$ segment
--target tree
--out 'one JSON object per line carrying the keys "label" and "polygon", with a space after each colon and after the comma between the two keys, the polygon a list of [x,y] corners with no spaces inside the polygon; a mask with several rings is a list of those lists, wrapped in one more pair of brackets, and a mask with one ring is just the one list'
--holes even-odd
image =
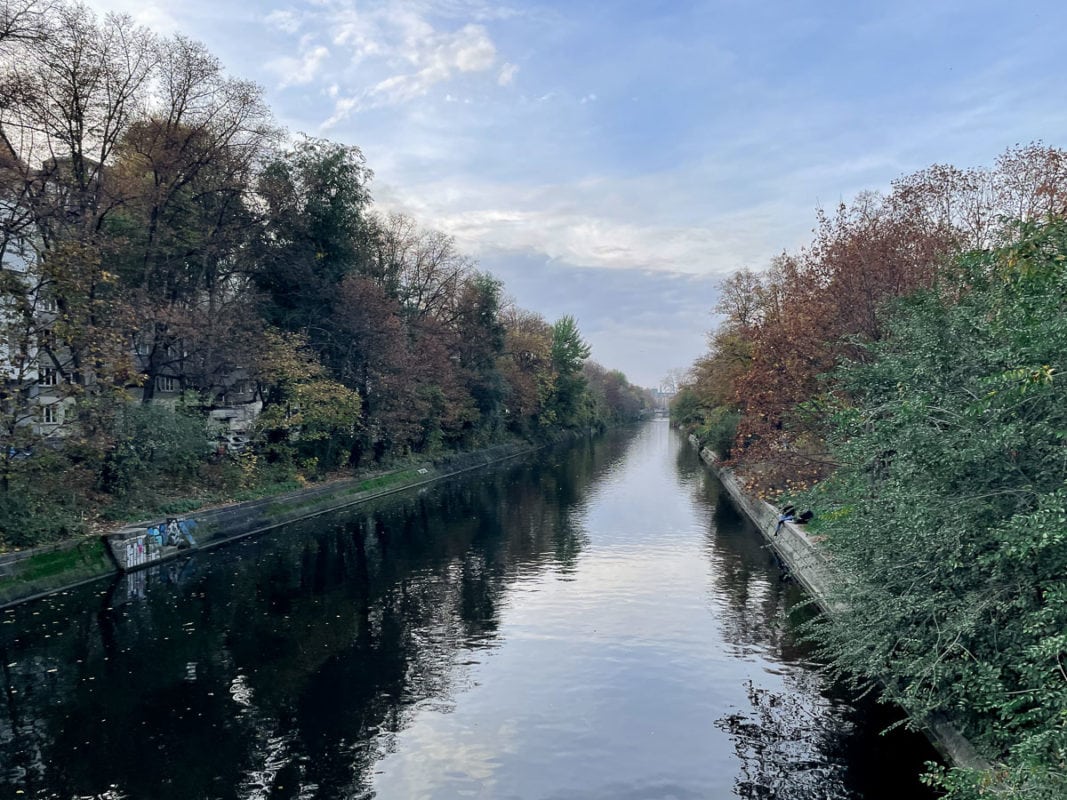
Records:
{"label": "tree", "polygon": [[465,383],[455,350],[457,339],[455,332],[432,318],[410,319],[396,299],[389,296],[374,278],[351,274],[341,285],[338,306],[331,321],[338,340],[346,343],[340,376],[344,382],[358,388],[365,401],[363,429],[353,452],[354,463],[360,463],[368,450],[376,462],[390,455],[437,450],[442,446],[457,444],[480,417]]}
{"label": "tree", "polygon": [[714,308],[715,312],[726,316],[729,325],[743,332],[748,332],[760,322],[762,309],[761,302],[764,286],[760,276],[747,267],[744,267],[723,280],[719,285],[719,299]]}
{"label": "tree", "polygon": [[160,87],[149,115],[133,123],[122,138],[109,179],[126,199],[122,210],[111,217],[108,233],[123,243],[115,263],[126,292],[141,318],[152,322],[138,327],[136,343],[144,376],[144,402],[152,400],[156,380],[162,373],[177,374],[190,386],[209,394],[236,365],[231,343],[241,340],[236,334],[247,325],[251,310],[245,284],[250,265],[245,262],[258,222],[247,196],[256,168],[278,137],[257,86],[226,77],[218,60],[200,45],[178,37],[160,44],[161,58],[156,72]]}
{"label": "tree", "polygon": [[1040,221],[1050,216],[1062,215],[1067,206],[1067,155],[1064,151],[1037,143],[1010,148],[1000,155],[992,169],[960,169],[950,165],[935,165],[894,181],[892,197],[901,206],[919,214],[928,230],[949,233],[956,237],[959,249],[992,247],[1012,235],[1011,221]]}
{"label": "tree", "polygon": [[464,282],[458,298],[455,324],[458,361],[466,385],[478,409],[483,426],[492,431],[501,421],[502,403],[505,391],[502,377],[497,368],[497,361],[505,346],[505,328],[500,317],[502,282],[486,273],[475,273]]}
{"label": "tree", "polygon": [[575,319],[571,315],[566,315],[558,320],[553,326],[552,351],[553,364],[560,375],[574,375],[580,371],[582,363],[591,353],[591,347],[582,339]]}
{"label": "tree", "polygon": [[298,335],[268,330],[264,335],[266,345],[260,359],[252,366],[260,384],[265,406],[255,424],[270,444],[268,454],[272,459],[285,461],[292,457],[308,459],[321,468],[331,468],[346,461],[360,422],[361,400],[358,393],[331,379],[304,338]]}
{"label": "tree", "polygon": [[268,299],[263,312],[270,323],[288,331],[303,332],[331,365],[338,354],[328,323],[337,301],[337,290],[346,276],[363,272],[368,265],[371,227],[367,211],[370,200],[368,185],[372,175],[360,150],[356,147],[306,137],[267,165],[259,181],[259,193],[268,211],[268,228],[255,280]]}
{"label": "tree", "polygon": [[0,6],[0,46],[6,49],[17,43],[40,43],[45,37],[47,16],[52,12],[54,4],[40,0],[5,0]]}
{"label": "tree", "polygon": [[552,405],[556,420],[564,427],[576,427],[588,421],[588,414],[583,402],[585,395],[586,382],[581,373],[582,364],[591,352],[591,348],[581,337],[576,321],[571,315],[562,316],[553,326],[552,347],[552,363],[556,373],[555,392]]}
{"label": "tree", "polygon": [[366,270],[388,293],[399,301],[407,317],[416,320],[430,316],[447,325],[454,321],[458,312],[457,303],[466,283],[474,274],[474,262],[457,250],[454,238],[439,231],[420,229],[414,220],[401,214],[391,213],[386,218],[376,218],[373,240],[375,265]]}
{"label": "tree", "polygon": [[650,392],[630,384],[624,373],[618,370],[609,370],[594,361],[586,361],[583,365],[583,372],[591,397],[596,408],[595,417],[598,423],[602,425],[629,423],[637,420],[653,407],[653,399]]}
{"label": "tree", "polygon": [[[761,277],[743,269],[723,283],[716,311],[727,316],[718,332],[729,338],[713,339],[708,356],[700,360],[701,371],[709,376],[726,366],[722,356],[728,350],[748,362],[741,374],[722,373],[726,380],[710,379],[691,389],[699,396],[686,398],[686,414],[730,414],[732,403],[741,413],[733,456],[736,462],[759,467],[763,489],[780,490],[787,481],[811,481],[825,476],[835,465],[822,443],[821,409],[833,401],[833,385],[821,378],[844,359],[865,359],[867,345],[884,337],[888,310],[894,300],[933,285],[944,273],[955,270],[951,259],[966,246],[987,247],[1003,241],[1013,230],[1004,220],[1038,221],[1063,209],[1067,200],[1067,154],[1036,144],[1007,150],[992,169],[962,170],[940,164],[895,181],[891,194],[863,193],[831,214],[819,213],[815,238],[807,249],[775,258]],[[966,285],[952,283],[949,291],[966,292]],[[715,387],[731,386],[731,399]]]}
{"label": "tree", "polygon": [[778,257],[760,284],[753,289],[758,299],[758,312],[730,321],[729,331],[749,343],[744,356],[748,361],[745,371],[734,379],[734,399],[741,411],[734,457],[761,464],[766,487],[783,487],[786,480],[809,481],[824,476],[833,465],[822,444],[817,419],[805,412],[804,404],[819,399],[827,390],[818,376],[832,369],[841,358],[858,356],[857,343],[877,340],[882,336],[885,303],[931,284],[956,241],[953,236],[925,228],[920,217],[874,193],[862,194],[849,206],[841,206],[833,217],[820,215],[815,243],[799,255]]}
{"label": "tree", "polygon": [[[13,351],[10,358],[24,365],[9,390],[5,410],[8,439],[51,434],[61,413],[77,409],[79,435],[91,438],[105,429],[107,410],[133,377],[127,347],[131,314],[116,290],[115,275],[108,269],[114,250],[102,227],[121,202],[108,180],[107,167],[124,132],[141,108],[154,64],[153,37],[126,18],[108,16],[102,25],[84,6],[58,4],[6,5],[8,29],[23,32],[4,39],[3,85],[6,102],[0,104],[0,172],[4,263],[16,272],[4,281],[2,302]],[[49,388],[47,403],[29,384],[43,379]],[[77,406],[66,402],[77,396]]]}
{"label": "tree", "polygon": [[550,427],[555,421],[550,407],[555,387],[555,375],[552,359],[553,328],[538,314],[510,306],[501,313],[504,330],[504,349],[498,359],[498,368],[505,382],[505,419],[510,430],[521,435],[529,435],[541,428]]}

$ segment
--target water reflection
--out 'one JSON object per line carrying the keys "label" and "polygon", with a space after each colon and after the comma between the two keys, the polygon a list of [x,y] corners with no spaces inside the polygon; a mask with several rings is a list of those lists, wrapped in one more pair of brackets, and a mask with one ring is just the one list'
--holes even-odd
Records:
{"label": "water reflection", "polygon": [[836,787],[845,787],[847,764],[834,754],[838,752],[837,742],[851,733],[851,725],[827,702],[811,704],[812,697],[818,697],[818,685],[803,685],[794,675],[790,692],[774,692],[748,682],[747,691],[752,712],[730,714],[717,721],[716,725],[731,734],[741,765],[741,770],[736,782],[736,794],[742,798],[807,800],[849,796]]}
{"label": "water reflection", "polygon": [[0,670],[6,699],[0,715],[0,796],[39,798],[351,798],[428,796],[632,798],[725,796],[801,798],[815,776],[827,783],[819,797],[885,797],[864,730],[866,714],[824,689],[789,627],[788,611],[800,598],[691,452],[658,424],[545,453],[535,459],[324,519],[311,520],[245,543],[0,613]]}
{"label": "water reflection", "polygon": [[[759,652],[780,665],[781,688],[746,682],[747,704],[717,719],[715,725],[731,736],[740,767],[734,786],[737,797],[765,800],[795,800],[847,798],[934,797],[917,782],[922,761],[936,755],[917,735],[897,731],[878,736],[902,717],[894,708],[880,707],[870,698],[852,703],[844,688],[829,683],[814,659],[811,644],[801,639],[796,625],[814,613],[809,600],[787,574],[763,538],[731,502],[723,486],[702,467],[692,447],[679,449],[675,465],[680,478],[690,487],[695,503],[710,512],[705,545],[714,568],[712,595],[720,600],[718,610],[728,639],[740,657]],[[900,769],[871,769],[868,742],[879,739],[875,758],[883,764],[899,763]]]}
{"label": "water reflection", "polygon": [[570,572],[582,552],[585,537],[571,522],[585,491],[627,450],[628,436],[553,451],[544,462],[531,461],[330,519],[309,521],[248,543],[120,578],[110,588],[98,584],[4,612],[0,629],[0,657],[6,700],[0,721],[0,795],[51,798],[100,795],[163,798],[353,797],[367,792],[374,764],[417,708],[447,711],[464,682],[463,653],[493,646],[508,585],[547,570]]}

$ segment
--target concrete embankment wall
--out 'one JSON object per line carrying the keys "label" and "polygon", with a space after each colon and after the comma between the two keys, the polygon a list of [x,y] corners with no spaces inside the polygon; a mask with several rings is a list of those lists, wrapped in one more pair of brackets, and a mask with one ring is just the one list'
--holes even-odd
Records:
{"label": "concrete embankment wall", "polygon": [[[794,577],[827,614],[834,615],[847,613],[847,608],[833,598],[833,588],[840,579],[826,550],[800,526],[787,522],[778,528],[778,510],[766,502],[747,493],[732,470],[722,466],[715,452],[705,448],[700,450],[700,456],[724,486],[733,501],[751,520]],[[943,755],[956,766],[987,771],[991,765],[977,753],[972,743],[945,719],[931,717],[920,721],[920,725],[927,736]],[[688,439],[694,447],[700,448],[699,442],[694,435]]]}
{"label": "concrete embankment wall", "polygon": [[[535,451],[538,446],[523,444],[505,444],[470,453],[451,455],[438,460],[370,478],[343,480],[288,493],[189,514],[185,518],[195,521],[196,551],[208,549],[289,523],[423,485]],[[0,608],[63,590],[116,573],[126,548],[110,545],[106,541],[140,537],[143,542],[145,527],[165,522],[161,519],[128,526],[105,537],[93,536],[0,556]],[[171,547],[140,563],[146,567],[191,551]]]}

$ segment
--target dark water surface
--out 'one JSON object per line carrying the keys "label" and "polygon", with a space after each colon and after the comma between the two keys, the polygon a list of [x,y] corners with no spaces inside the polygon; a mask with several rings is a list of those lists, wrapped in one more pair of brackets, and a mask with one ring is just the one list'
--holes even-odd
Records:
{"label": "dark water surface", "polygon": [[0,668],[5,700],[0,716],[0,798],[524,798],[598,800],[721,798],[923,798],[916,776],[932,752],[917,734],[877,735],[892,720],[881,707],[853,707],[831,691],[794,637],[786,612],[802,599],[690,449],[660,421],[374,506],[302,523],[240,545],[0,612]]}

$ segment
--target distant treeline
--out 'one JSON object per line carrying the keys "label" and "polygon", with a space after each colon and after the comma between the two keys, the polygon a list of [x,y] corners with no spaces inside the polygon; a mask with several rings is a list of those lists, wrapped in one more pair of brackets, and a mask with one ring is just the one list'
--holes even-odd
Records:
{"label": "distant treeline", "polygon": [[673,403],[673,418],[732,461],[756,492],[815,509],[814,532],[822,535],[847,582],[838,598],[851,612],[815,629],[834,665],[859,683],[879,678],[914,713],[947,713],[995,765],[990,772],[931,771],[952,798],[1005,797],[1050,800],[1067,797],[1067,226],[1067,152],[1034,144],[1009,150],[987,171],[937,166],[896,181],[888,195],[869,193],[819,219],[814,242],[799,253],[781,255],[762,273],[744,269],[726,279],[716,311],[725,317]]}
{"label": "distant treeline", "polygon": [[[573,317],[551,323],[508,302],[500,281],[477,267],[446,234],[422,229],[409,217],[374,212],[370,189],[372,174],[356,146],[305,137],[294,140],[276,125],[257,85],[227,75],[217,58],[189,38],[159,36],[124,17],[99,18],[74,2],[18,0],[0,6],[0,362],[0,549],[76,533],[99,511],[111,516],[183,510],[199,502],[288,486],[344,467],[377,468],[403,458],[484,446],[508,437],[535,439],[636,418],[651,400],[620,373],[595,365]],[[236,406],[262,410],[235,458],[208,458],[207,414]]]}

